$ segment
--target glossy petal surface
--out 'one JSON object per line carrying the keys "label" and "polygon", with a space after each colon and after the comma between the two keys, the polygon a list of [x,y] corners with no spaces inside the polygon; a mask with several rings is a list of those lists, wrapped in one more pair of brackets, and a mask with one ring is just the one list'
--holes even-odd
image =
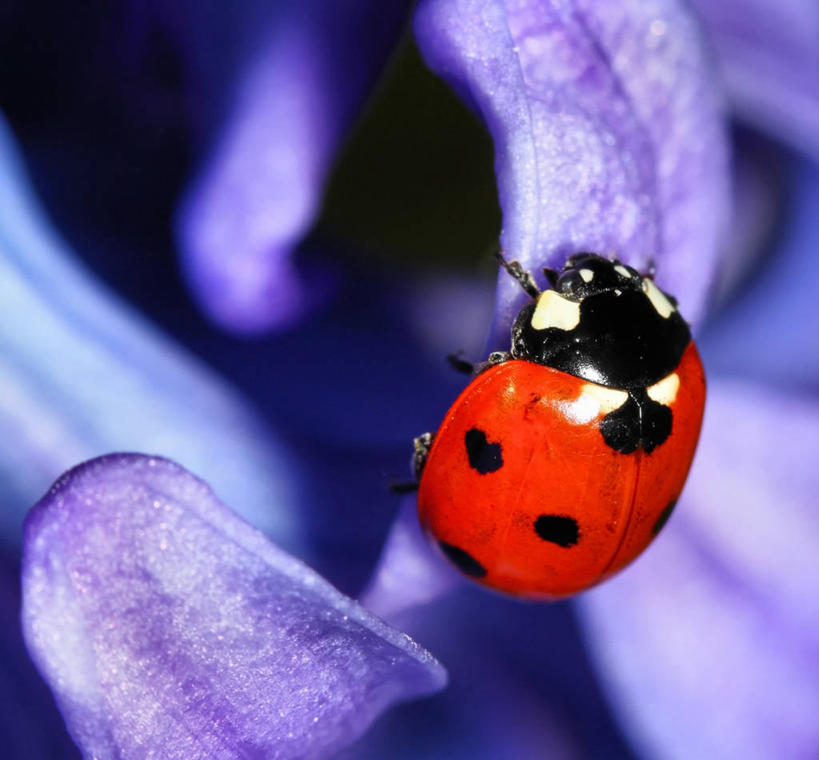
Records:
{"label": "glossy petal surface", "polygon": [[[201,17],[198,5],[190,7],[191,21],[201,32],[191,50],[191,67],[215,74],[215,81],[224,83],[223,97],[207,118],[222,122],[202,170],[182,207],[179,234],[184,267],[191,285],[206,310],[222,326],[249,334],[286,325],[299,317],[319,294],[319,282],[303,283],[290,257],[312,222],[320,202],[324,176],[337,145],[397,37],[407,4],[402,0],[374,3],[319,0],[290,5],[244,0],[226,18],[214,7],[215,17]],[[205,80],[212,87],[213,77]]]}
{"label": "glossy petal surface", "polygon": [[693,0],[692,4],[702,19],[704,28],[717,55],[728,96],[741,118],[819,159],[819,10],[819,4],[811,0]]}
{"label": "glossy petal surface", "polygon": [[77,462],[113,450],[143,450],[174,457],[198,471],[206,471],[220,494],[234,501],[251,521],[285,541],[297,541],[297,529],[288,508],[295,500],[284,447],[271,436],[225,384],[115,299],[84,272],[52,229],[32,193],[8,130],[0,123],[0,300],[3,310],[0,337],[0,534],[10,545],[18,545],[24,512],[60,473]]}
{"label": "glossy petal surface", "polygon": [[[726,205],[726,151],[720,104],[696,23],[677,1],[606,3],[535,0],[428,0],[421,5],[416,20],[417,39],[431,68],[452,82],[482,115],[495,141],[499,193],[504,219],[501,242],[508,255],[534,270],[544,265],[560,266],[568,254],[584,249],[614,255],[643,270],[653,259],[659,283],[678,297],[689,321],[700,320],[713,273]],[[522,299],[515,284],[502,276],[499,287],[498,338],[502,338]]]}
{"label": "glossy petal surface", "polygon": [[814,588],[819,566],[819,523],[815,508],[819,482],[815,453],[819,445],[819,407],[814,400],[801,400],[760,386],[712,381],[702,440],[690,479],[673,517],[653,548],[620,577],[581,599],[590,644],[607,682],[612,702],[632,737],[647,757],[686,758],[814,758],[819,752],[819,684],[816,667],[819,650],[819,601]]}
{"label": "glossy petal surface", "polygon": [[70,731],[88,758],[179,758],[323,758],[359,736],[380,712],[395,701],[435,691],[445,683],[445,672],[426,652],[345,597],[300,562],[288,556],[220,503],[206,485],[170,461],[135,455],[114,455],[83,464],[61,478],[31,513],[26,524],[23,625],[29,649],[55,692]]}

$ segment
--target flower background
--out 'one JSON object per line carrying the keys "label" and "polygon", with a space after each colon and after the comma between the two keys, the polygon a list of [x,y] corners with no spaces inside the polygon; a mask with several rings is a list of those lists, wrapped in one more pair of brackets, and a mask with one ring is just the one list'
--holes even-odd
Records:
{"label": "flower background", "polygon": [[[501,228],[489,136],[440,81],[427,72],[405,32],[411,9],[401,4],[308,3],[302,13],[243,2],[231,16],[160,3],[68,10],[56,2],[8,3],[0,13],[9,66],[0,71],[2,106],[11,129],[2,147],[3,328],[0,491],[3,495],[2,665],[0,723],[11,757],[77,757],[52,700],[28,659],[18,632],[18,568],[21,518],[61,471],[93,455],[128,449],[168,454],[210,482],[224,501],[353,597],[367,584],[400,504],[385,485],[404,476],[410,438],[435,424],[462,383],[441,359],[454,348],[480,358],[493,315],[498,338],[515,298],[502,285],[494,305],[491,255]],[[819,13],[809,2],[698,4],[710,77],[743,122],[733,126],[733,217],[712,210],[697,232],[724,223],[727,239],[702,266],[719,270],[718,288],[704,320],[694,306],[712,389],[703,441],[685,498],[657,545],[622,577],[576,602],[539,606],[517,604],[467,588],[401,612],[415,591],[393,592],[389,619],[431,651],[449,669],[450,686],[439,695],[389,712],[345,757],[814,757],[817,749],[816,539],[817,336],[815,312],[819,133]],[[392,65],[332,169],[322,202],[323,177],[392,50]],[[686,263],[666,286],[695,305],[706,293]],[[507,176],[499,168],[507,234],[514,215]],[[549,3],[485,4],[507,12],[553,9]],[[534,248],[521,252],[534,266],[563,253]],[[26,173],[48,213],[32,212]]]}

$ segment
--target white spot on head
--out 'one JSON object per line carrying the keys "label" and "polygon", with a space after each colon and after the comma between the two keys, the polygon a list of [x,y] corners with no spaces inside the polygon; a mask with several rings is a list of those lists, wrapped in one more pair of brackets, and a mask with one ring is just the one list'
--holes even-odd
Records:
{"label": "white spot on head", "polygon": [[643,278],[642,283],[642,289],[645,294],[661,317],[668,318],[673,312],[676,309],[663,292],[655,285],[653,281],[647,278]]}
{"label": "white spot on head", "polygon": [[580,318],[580,303],[565,298],[553,290],[547,290],[542,292],[538,298],[536,307],[531,320],[531,324],[534,329],[541,330],[552,327],[564,330],[571,330],[579,324]]}
{"label": "white spot on head", "polygon": [[680,384],[679,376],[674,372],[656,383],[647,389],[647,393],[650,398],[655,401],[666,406],[670,406],[675,401]]}
{"label": "white spot on head", "polygon": [[631,274],[626,267],[618,263],[614,268],[615,271],[623,277],[630,279],[632,275]]}
{"label": "white spot on head", "polygon": [[600,385],[588,383],[581,386],[580,393],[575,400],[561,403],[560,408],[569,420],[575,424],[585,424],[600,416],[604,416],[623,405],[629,399],[626,391],[608,388]]}
{"label": "white spot on head", "polygon": [[588,283],[592,281],[594,277],[594,272],[589,269],[584,268],[579,270],[579,273],[584,282]]}

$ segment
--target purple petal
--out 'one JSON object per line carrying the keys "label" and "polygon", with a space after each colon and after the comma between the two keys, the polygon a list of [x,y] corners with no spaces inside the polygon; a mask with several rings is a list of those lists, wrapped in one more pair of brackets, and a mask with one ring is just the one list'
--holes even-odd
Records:
{"label": "purple petal", "polygon": [[37,673],[25,648],[19,622],[20,604],[19,569],[4,561],[0,561],[0,735],[3,739],[3,755],[12,760],[23,758],[30,760],[76,760],[80,755],[62,725],[53,698]]}
{"label": "purple petal", "polygon": [[786,222],[777,254],[763,265],[757,264],[756,276],[738,297],[707,330],[702,341],[703,356],[710,369],[746,377],[750,376],[790,386],[816,387],[819,382],[819,333],[816,315],[816,284],[819,280],[819,171],[815,165],[805,164],[796,174],[792,189],[793,201],[787,212]]}
{"label": "purple petal", "polygon": [[772,133],[794,146],[819,158],[819,23],[819,4],[812,0],[693,0],[692,4],[699,14],[716,52],[729,99],[741,118]]}
{"label": "purple petal", "polygon": [[[676,0],[655,2],[595,3],[583,0],[563,4],[545,0],[426,0],[419,8],[415,26],[418,40],[429,66],[450,80],[477,108],[495,139],[499,193],[505,220],[501,241],[508,255],[534,270],[541,265],[560,266],[567,254],[583,249],[614,255],[643,270],[654,259],[658,282],[679,298],[688,320],[699,321],[713,274],[727,202],[726,144],[721,111],[712,74],[694,20]],[[500,278],[498,325],[506,330],[522,299],[513,282]]]}
{"label": "purple petal", "polygon": [[221,504],[206,485],[170,461],[138,455],[111,455],[79,466],[58,481],[27,519],[23,576],[23,624],[28,647],[53,689],[72,735],[88,757],[125,759],[152,756],[175,759],[325,757],[355,739],[393,702],[433,692],[445,684],[445,672],[428,653],[345,597],[300,562],[287,555]]}
{"label": "purple petal", "polygon": [[691,477],[671,522],[652,548],[618,579],[584,597],[581,602],[591,644],[623,722],[646,755],[671,758],[815,758],[819,753],[819,677],[819,598],[815,590],[819,570],[819,518],[815,508],[819,486],[816,452],[819,447],[819,406],[814,399],[800,399],[761,387],[723,381],[712,384],[702,439]]}
{"label": "purple petal", "polygon": [[[733,201],[729,226],[730,233],[726,238],[712,295],[716,312],[731,297],[742,296],[755,272],[766,260],[774,262],[779,254],[773,257],[772,240],[778,247],[782,223],[783,205],[786,201],[783,189],[783,156],[780,149],[754,135],[742,133],[734,143],[734,153],[732,171]],[[705,329],[714,323],[713,314]]]}
{"label": "purple petal", "polygon": [[[447,665],[451,685],[441,694],[385,716],[362,740],[342,756],[351,760],[414,760],[431,758],[451,760],[587,760],[598,757],[607,760],[634,760],[634,754],[627,749],[597,687],[596,676],[579,637],[572,604],[520,604],[464,584],[460,591],[427,606],[414,609],[403,621],[413,636],[428,643]],[[403,736],[412,736],[412,742],[399,741]]]}
{"label": "purple petal", "polygon": [[425,605],[461,586],[464,579],[432,547],[428,538],[423,535],[418,519],[416,497],[406,498],[391,529],[380,558],[367,587],[360,597],[360,602],[371,611],[388,620],[400,619],[403,614],[413,608]]}
{"label": "purple petal", "polygon": [[[317,282],[303,283],[290,257],[313,221],[320,203],[323,180],[336,147],[397,36],[407,4],[402,0],[374,4],[314,0],[289,10],[251,1],[241,3],[237,13],[245,23],[239,33],[238,61],[215,59],[215,63],[235,69],[228,91],[229,114],[210,150],[204,167],[183,204],[178,230],[185,272],[201,304],[218,323],[232,330],[253,333],[280,327],[297,319],[319,294]],[[222,50],[226,44],[215,27],[212,38],[196,52]],[[198,17],[198,6],[190,12]]]}
{"label": "purple petal", "polygon": [[298,545],[300,528],[290,507],[298,502],[288,451],[224,382],[124,306],[77,264],[73,254],[56,234],[32,193],[16,148],[4,122],[0,121],[0,301],[3,305],[0,340],[0,541],[17,546],[24,513],[54,478],[76,462],[114,450],[143,449],[174,457],[196,470],[207,471],[219,493],[237,503],[247,518],[291,545]]}

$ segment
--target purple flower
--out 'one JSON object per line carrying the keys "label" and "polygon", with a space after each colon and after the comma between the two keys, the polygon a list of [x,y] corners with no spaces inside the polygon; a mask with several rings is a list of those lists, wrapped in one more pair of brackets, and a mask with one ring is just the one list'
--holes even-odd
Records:
{"label": "purple flower", "polygon": [[169,461],[137,455],[114,455],[85,464],[64,475],[27,517],[25,533],[23,626],[30,652],[53,687],[70,732],[86,755],[94,757],[243,758],[326,756],[359,736],[385,706],[393,701],[437,690],[446,681],[443,669],[424,650],[368,613],[226,509],[203,483]]}
{"label": "purple flower", "polygon": [[[332,299],[325,237],[296,248],[315,219],[332,156],[399,32],[404,4],[309,2],[294,10],[247,0],[227,15],[214,5],[133,4],[122,19],[103,15],[95,38],[83,16],[64,19],[60,33],[80,43],[34,60],[18,32],[8,40],[31,78],[0,76],[12,125],[21,137],[40,192],[83,257],[236,386],[232,388],[85,276],[32,198],[9,136],[0,143],[0,256],[6,312],[0,331],[2,546],[14,566],[22,513],[68,465],[112,450],[138,450],[171,457],[208,480],[228,505],[343,589],[425,645],[450,671],[450,686],[439,695],[387,713],[344,757],[815,757],[817,750],[815,556],[817,334],[813,317],[816,231],[818,52],[813,43],[819,12],[808,0],[710,3],[513,0],[424,0],[414,18],[422,55],[486,124],[494,142],[504,249],[535,271],[582,247],[615,254],[641,269],[651,261],[696,328],[709,372],[710,392],[702,443],[685,495],[657,543],[623,575],[569,604],[523,605],[465,588],[422,542],[408,499],[369,581],[395,505],[382,485],[406,461],[406,440],[439,420],[456,387],[431,355],[477,344],[502,345],[522,294],[500,277],[494,313],[465,319],[476,303],[490,305],[488,288],[387,278],[338,259]],[[87,757],[323,757],[358,738],[387,705],[441,687],[442,671],[425,651],[376,619],[231,513],[201,481],[163,459],[122,454],[89,463],[66,474],[30,514],[24,541],[24,629],[29,650],[52,689],[72,736]],[[0,722],[17,757],[72,757],[47,699],[29,671],[4,666],[0,683]],[[173,197],[183,197],[176,226],[184,276],[209,317],[236,333],[280,333],[249,344],[217,334],[185,307],[163,255]],[[770,133],[766,143],[745,128],[734,146],[732,193],[727,118],[729,112]],[[206,157],[190,185],[177,154],[191,142]],[[20,640],[8,625],[2,633],[8,663],[20,660]],[[11,30],[25,28],[34,12],[23,5],[8,10]],[[32,704],[41,721],[19,721],[20,704]],[[123,172],[123,146],[145,160]],[[0,584],[5,622],[16,594]],[[111,199],[93,195],[108,179]]]}

